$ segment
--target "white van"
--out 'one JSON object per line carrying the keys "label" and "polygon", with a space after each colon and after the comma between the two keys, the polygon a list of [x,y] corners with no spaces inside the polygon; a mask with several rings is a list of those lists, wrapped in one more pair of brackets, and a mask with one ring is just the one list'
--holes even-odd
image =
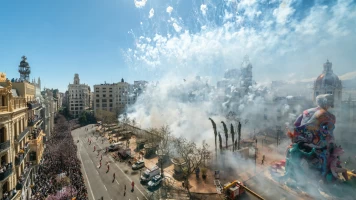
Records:
{"label": "white van", "polygon": [[112,144],[108,147],[108,151],[114,151],[119,149],[123,144],[122,142],[119,142],[117,143]]}
{"label": "white van", "polygon": [[158,166],[155,166],[150,169],[146,169],[142,174],[140,180],[143,182],[147,182],[151,180],[154,176],[159,175],[161,170]]}

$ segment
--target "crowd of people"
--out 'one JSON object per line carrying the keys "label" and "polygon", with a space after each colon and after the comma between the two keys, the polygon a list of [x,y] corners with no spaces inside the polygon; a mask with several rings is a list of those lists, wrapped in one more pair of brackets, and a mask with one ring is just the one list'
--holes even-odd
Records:
{"label": "crowd of people", "polygon": [[[71,199],[75,197],[76,200],[88,200],[87,191],[81,171],[81,164],[77,156],[77,148],[73,141],[69,125],[65,118],[60,114],[56,119],[54,130],[51,136],[47,141],[41,164],[36,175],[35,182],[32,188],[32,193],[33,195],[31,199],[36,200],[41,200],[45,199],[49,196],[57,196],[57,199]],[[60,198],[57,194],[65,187],[69,187],[72,188],[66,197],[62,192]],[[68,182],[59,181],[58,177],[64,175],[69,178]]]}

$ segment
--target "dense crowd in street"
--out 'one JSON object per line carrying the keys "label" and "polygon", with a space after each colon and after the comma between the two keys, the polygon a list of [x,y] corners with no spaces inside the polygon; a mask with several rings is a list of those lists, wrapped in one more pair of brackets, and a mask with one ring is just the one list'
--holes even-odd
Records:
{"label": "dense crowd in street", "polygon": [[[44,152],[42,161],[39,168],[32,191],[33,195],[31,199],[36,200],[43,200],[50,196],[54,199],[70,199],[75,196],[77,200],[88,200],[87,191],[81,171],[81,164],[77,156],[77,148],[74,142],[70,131],[70,127],[65,118],[60,114],[56,119],[56,124],[53,132],[46,144],[46,148]],[[70,190],[63,190],[64,185],[70,188]],[[67,177],[69,178],[62,178]]]}

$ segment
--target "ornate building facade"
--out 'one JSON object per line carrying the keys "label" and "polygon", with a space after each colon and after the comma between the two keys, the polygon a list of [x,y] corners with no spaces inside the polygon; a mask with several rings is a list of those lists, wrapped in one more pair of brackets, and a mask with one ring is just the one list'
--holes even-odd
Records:
{"label": "ornate building facade", "polygon": [[44,127],[43,118],[45,109],[41,103],[40,83],[32,83],[28,82],[30,73],[30,68],[24,56],[20,64],[20,78],[14,78],[10,80],[6,78],[6,74],[0,72],[0,162],[0,199],[6,196],[10,199],[28,199],[31,195],[31,191],[30,186],[34,184],[34,175],[41,160],[44,147],[44,143],[43,139],[44,133]]}
{"label": "ornate building facade", "polygon": [[80,113],[90,108],[90,97],[91,95],[90,88],[91,87],[86,84],[81,84],[80,81],[79,74],[75,74],[74,76],[73,83],[68,85],[68,90],[69,94],[68,105],[69,112],[73,117],[77,117],[81,114]]}
{"label": "ornate building facade", "polygon": [[317,78],[314,83],[314,86],[313,101],[315,101],[316,97],[321,94],[332,94],[334,98],[334,104],[337,108],[341,106],[342,96],[342,83],[338,76],[333,73],[332,67],[332,63],[327,60],[327,61],[323,66],[324,68],[322,74],[320,74]]}

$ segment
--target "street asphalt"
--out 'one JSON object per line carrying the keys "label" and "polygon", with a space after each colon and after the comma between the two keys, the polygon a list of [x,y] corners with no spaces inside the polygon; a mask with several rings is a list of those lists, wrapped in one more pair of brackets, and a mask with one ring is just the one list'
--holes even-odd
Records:
{"label": "street asphalt", "polygon": [[[141,200],[148,199],[150,193],[144,186],[140,184],[139,178],[140,172],[132,172],[131,168],[125,163],[115,162],[110,155],[104,153],[105,148],[109,146],[109,142],[106,139],[102,145],[102,137],[97,138],[90,132],[97,128],[90,125],[72,131],[73,138],[78,148],[78,157],[82,163],[82,170],[85,182],[88,192],[88,196],[89,200],[99,200],[102,196],[104,200],[116,200],[120,199],[135,200]],[[106,162],[109,161],[110,170],[107,172]],[[102,165],[99,169],[100,155],[102,155]],[[130,189],[132,188],[131,183],[134,180],[135,186],[133,191]],[[91,144],[88,143],[88,137],[91,138]],[[113,172],[116,176],[116,180],[113,179]],[[96,146],[96,150],[94,153],[94,144]],[[89,127],[88,131],[84,130]],[[76,143],[78,139],[80,143]],[[124,188],[126,184],[126,192]],[[99,157],[98,154],[98,149],[99,151]]]}

